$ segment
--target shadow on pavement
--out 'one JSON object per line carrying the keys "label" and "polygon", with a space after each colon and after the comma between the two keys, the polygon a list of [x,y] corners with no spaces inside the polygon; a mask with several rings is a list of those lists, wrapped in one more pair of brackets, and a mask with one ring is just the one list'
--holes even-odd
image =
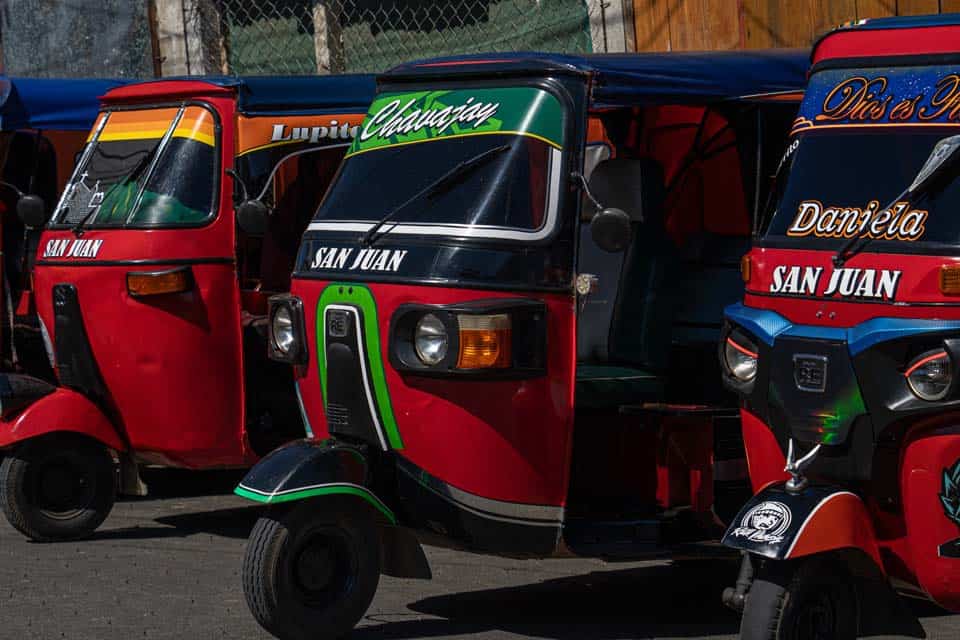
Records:
{"label": "shadow on pavement", "polygon": [[194,471],[182,469],[164,468],[145,468],[140,471],[142,480],[146,483],[149,489],[149,498],[192,497],[232,494],[235,488],[245,474],[246,470],[225,469]]}
{"label": "shadow on pavement", "polygon": [[93,535],[92,540],[132,540],[184,538],[199,534],[239,539],[246,539],[263,510],[259,505],[181,514],[156,518],[152,521],[162,526],[137,526],[114,529],[99,530]]}
{"label": "shadow on pavement", "polygon": [[[430,597],[408,605],[412,611],[442,619],[403,620],[361,627],[351,636],[351,640],[380,638],[390,640],[473,634],[498,630],[543,638],[562,640],[577,638],[631,638],[661,636],[695,637],[738,633],[738,617],[720,603],[720,593],[736,576],[737,563],[727,561],[706,561],[596,572],[578,576],[565,577],[519,586]],[[372,616],[368,621],[378,623],[378,616]]]}

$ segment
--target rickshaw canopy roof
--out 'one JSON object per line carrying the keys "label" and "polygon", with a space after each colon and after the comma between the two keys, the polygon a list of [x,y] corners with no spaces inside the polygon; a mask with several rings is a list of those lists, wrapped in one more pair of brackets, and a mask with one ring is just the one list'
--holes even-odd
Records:
{"label": "rickshaw canopy roof", "polygon": [[166,78],[142,82],[124,87],[105,96],[108,102],[147,98],[161,99],[165,96],[178,97],[191,94],[198,95],[207,92],[230,92],[236,95],[238,110],[244,113],[287,113],[329,111],[365,112],[373,98],[375,87],[375,76],[362,74],[345,74],[322,76],[215,76]]}
{"label": "rickshaw canopy roof", "polygon": [[569,55],[532,52],[477,54],[421,60],[402,64],[380,76],[380,81],[403,80],[419,77],[538,75],[552,73],[582,74],[591,77],[591,108],[633,106],[652,103],[700,103],[753,97],[762,94],[803,91],[809,60],[809,51],[797,49],[774,50]]}
{"label": "rickshaw canopy roof", "polygon": [[125,80],[109,79],[43,79],[0,76],[0,130],[10,131],[21,129],[60,130],[89,130],[99,110],[99,97],[109,90],[130,82]]}
{"label": "rickshaw canopy roof", "polygon": [[[852,67],[863,66],[866,59],[873,59],[873,65],[882,63],[882,59],[909,56],[924,56],[955,55],[959,50],[957,39],[960,34],[960,13],[949,14],[891,17],[887,18],[867,19],[847,24],[825,34],[813,46],[813,61],[815,66],[828,60],[849,60]],[[916,65],[933,64],[917,59]]]}

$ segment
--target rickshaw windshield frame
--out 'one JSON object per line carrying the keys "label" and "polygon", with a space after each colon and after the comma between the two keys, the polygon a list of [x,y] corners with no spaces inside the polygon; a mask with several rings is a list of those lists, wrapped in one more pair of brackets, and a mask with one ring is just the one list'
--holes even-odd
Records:
{"label": "rickshaw windshield frame", "polygon": [[[873,237],[866,253],[960,255],[960,225],[950,211],[960,205],[960,180],[953,178],[912,202],[895,205],[890,216],[880,209],[912,182],[937,140],[960,133],[960,122],[946,112],[948,85],[943,84],[952,72],[947,65],[886,60],[867,65],[861,59],[854,65],[835,63],[815,69],[777,177],[775,190],[763,213],[763,227],[754,245],[765,248],[836,251],[853,237]],[[856,220],[873,220],[890,217],[889,231],[864,229]],[[855,100],[857,96],[868,96],[872,90],[875,100]]]}
{"label": "rickshaw windshield frame", "polygon": [[[398,161],[410,165],[410,154],[402,152],[417,146],[434,152],[442,145],[449,151],[452,145],[463,145],[464,140],[483,141],[468,151],[465,145],[458,157],[430,164],[430,171],[422,173],[420,188],[472,156],[500,145],[510,144],[514,149],[465,174],[461,183],[468,184],[488,168],[520,167],[511,157],[519,141],[531,145],[543,145],[546,150],[543,183],[544,202],[529,206],[542,207],[543,213],[539,225],[529,227],[499,224],[475,224],[464,221],[470,216],[463,210],[463,222],[430,218],[412,206],[400,220],[390,220],[380,231],[387,236],[415,237],[448,242],[451,237],[466,241],[543,243],[550,241],[560,228],[565,204],[565,171],[576,142],[573,137],[574,101],[562,82],[550,76],[522,77],[438,80],[431,78],[385,84],[379,88],[377,98],[406,94],[436,94],[444,91],[459,92],[475,91],[493,93],[499,91],[527,90],[541,102],[552,100],[561,117],[557,126],[559,141],[538,136],[528,130],[483,131],[482,135],[458,134],[443,136],[422,145],[404,141],[385,144],[380,148],[358,149],[360,136],[351,148],[309,226],[307,231],[365,233],[398,202],[378,205],[364,217],[342,216],[339,212],[355,210],[342,207],[330,208],[342,189],[354,195],[357,191],[354,181],[342,184],[356,167],[347,163],[364,162],[365,155],[376,158],[382,153],[380,163],[391,167]],[[532,101],[521,103],[524,110],[516,119],[533,119],[540,104]],[[490,196],[478,193],[470,196],[471,205]],[[521,149],[530,159],[535,151],[525,147]],[[334,214],[329,217],[320,217],[328,209]],[[378,105],[376,97],[370,112]],[[462,188],[454,185],[449,192]],[[527,195],[534,190],[528,187]]]}
{"label": "rickshaw windshield frame", "polygon": [[[135,210],[131,209],[124,224],[110,223],[97,223],[96,219],[100,214],[95,215],[83,225],[83,230],[140,230],[200,228],[208,226],[218,218],[220,208],[222,176],[222,124],[220,114],[212,104],[201,100],[182,101],[129,105],[111,105],[101,110],[101,114],[107,114],[106,121],[98,116],[92,136],[85,146],[69,180],[61,194],[47,227],[51,229],[71,229],[76,225],[76,221],[60,221],[68,190],[88,166],[90,160],[89,156],[95,148],[104,127],[108,124],[110,114],[120,112],[147,111],[165,109],[186,109],[197,106],[212,118],[213,128],[212,162],[210,167],[211,173],[211,193],[209,210],[202,219],[184,222],[140,223],[128,221]],[[155,157],[151,158],[148,169],[142,176],[144,186],[153,176],[165,150],[162,137],[159,141]],[[169,126],[170,131],[176,127],[178,117],[174,117]]]}

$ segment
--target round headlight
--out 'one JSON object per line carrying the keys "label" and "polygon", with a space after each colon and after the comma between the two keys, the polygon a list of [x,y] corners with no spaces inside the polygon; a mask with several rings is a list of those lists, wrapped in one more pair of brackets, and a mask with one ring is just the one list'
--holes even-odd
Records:
{"label": "round headlight", "polygon": [[724,363],[727,370],[733,377],[742,382],[748,382],[754,379],[757,373],[758,351],[756,345],[740,332],[735,331],[727,337],[724,347]]}
{"label": "round headlight", "polygon": [[448,346],[448,335],[445,327],[439,318],[432,314],[427,314],[420,319],[415,327],[414,342],[415,350],[418,357],[423,363],[432,366],[441,362],[447,354]]}
{"label": "round headlight", "polygon": [[272,324],[272,337],[274,344],[278,350],[285,354],[289,353],[294,344],[295,340],[294,324],[291,312],[289,308],[285,306],[280,306],[273,315]]}
{"label": "round headlight", "polygon": [[927,401],[935,401],[943,399],[949,391],[952,381],[952,370],[950,358],[944,349],[925,353],[913,360],[907,368],[904,374],[911,390],[918,397]]}

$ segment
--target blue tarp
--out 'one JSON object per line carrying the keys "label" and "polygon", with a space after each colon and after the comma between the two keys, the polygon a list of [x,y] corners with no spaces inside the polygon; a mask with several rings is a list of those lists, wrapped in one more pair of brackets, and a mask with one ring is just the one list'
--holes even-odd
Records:
{"label": "blue tarp", "polygon": [[344,74],[320,76],[197,76],[169,77],[156,80],[156,82],[179,81],[205,82],[222,87],[235,88],[238,96],[238,110],[244,113],[314,113],[322,111],[365,112],[372,100],[375,90],[375,76],[368,74]]}
{"label": "blue tarp", "polygon": [[0,130],[36,129],[47,130],[89,130],[99,110],[98,97],[113,88],[129,82],[121,80],[83,79],[49,79],[15,78],[0,76]]}
{"label": "blue tarp", "polygon": [[759,94],[803,90],[810,58],[808,50],[781,49],[745,51],[570,55],[528,52],[467,55],[409,62],[388,71],[380,79],[387,80],[423,74],[433,77],[466,74],[482,74],[488,77],[498,74],[548,73],[552,71],[582,73],[592,76],[592,107],[637,105],[647,103],[698,103],[751,96]]}

